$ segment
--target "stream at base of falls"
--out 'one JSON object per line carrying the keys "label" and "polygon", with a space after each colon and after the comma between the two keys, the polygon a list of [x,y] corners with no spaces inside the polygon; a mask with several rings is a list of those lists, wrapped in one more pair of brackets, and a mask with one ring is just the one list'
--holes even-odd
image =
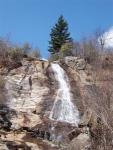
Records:
{"label": "stream at base of falls", "polygon": [[60,65],[56,63],[52,63],[51,66],[52,69],[54,73],[56,81],[58,81],[58,86],[59,86],[57,91],[57,95],[54,103],[53,106],[52,110],[51,110],[49,118],[52,120],[64,122],[68,123],[73,124],[76,126],[78,125],[79,121],[79,113],[76,107],[72,102],[72,97],[70,91],[70,86],[68,77],[64,70],[60,67]]}

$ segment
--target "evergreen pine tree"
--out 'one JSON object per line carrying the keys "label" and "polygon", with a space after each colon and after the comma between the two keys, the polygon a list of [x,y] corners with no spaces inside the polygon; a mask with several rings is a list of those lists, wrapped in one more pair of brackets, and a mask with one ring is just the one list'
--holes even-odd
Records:
{"label": "evergreen pine tree", "polygon": [[59,52],[63,44],[67,43],[68,42],[72,42],[72,38],[70,37],[70,33],[68,31],[68,23],[64,20],[63,16],[60,16],[57,22],[53,28],[52,27],[50,35],[51,39],[49,42],[49,49],[48,51],[52,53],[50,54],[54,54]]}

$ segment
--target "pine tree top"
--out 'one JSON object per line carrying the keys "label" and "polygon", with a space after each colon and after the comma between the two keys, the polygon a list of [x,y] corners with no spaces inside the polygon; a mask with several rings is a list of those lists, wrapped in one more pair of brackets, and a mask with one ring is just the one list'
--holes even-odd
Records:
{"label": "pine tree top", "polygon": [[49,50],[47,50],[53,54],[59,52],[63,44],[67,42],[71,42],[72,40],[71,36],[70,38],[70,33],[68,31],[68,24],[65,20],[63,16],[61,15],[58,19],[57,23],[55,25],[51,30],[51,31],[50,35],[51,39],[49,42]]}

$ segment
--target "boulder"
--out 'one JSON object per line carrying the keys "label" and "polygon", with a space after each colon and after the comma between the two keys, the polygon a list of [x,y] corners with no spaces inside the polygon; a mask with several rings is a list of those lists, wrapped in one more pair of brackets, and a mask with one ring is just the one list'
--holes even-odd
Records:
{"label": "boulder", "polygon": [[0,143],[0,150],[9,150],[7,146],[3,143]]}
{"label": "boulder", "polygon": [[66,64],[68,66],[75,70],[84,70],[86,67],[86,63],[84,59],[76,57],[68,56],[69,57],[65,57],[64,61]]}
{"label": "boulder", "polygon": [[89,108],[84,112],[84,113],[82,117],[81,118],[79,125],[80,127],[87,126],[91,126],[95,127],[97,124],[97,117],[96,113]]}
{"label": "boulder", "polygon": [[76,137],[81,133],[82,133],[81,129],[77,128],[75,129],[70,132],[69,132],[68,136],[70,140],[74,139]]}
{"label": "boulder", "polygon": [[88,149],[90,146],[90,139],[88,134],[81,133],[78,137],[73,139],[68,148],[68,150],[88,150]]}

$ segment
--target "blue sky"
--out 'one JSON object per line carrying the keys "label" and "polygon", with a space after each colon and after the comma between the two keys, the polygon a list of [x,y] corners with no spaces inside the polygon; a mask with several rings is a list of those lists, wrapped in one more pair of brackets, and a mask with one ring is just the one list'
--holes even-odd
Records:
{"label": "blue sky", "polygon": [[48,50],[47,52],[50,31],[53,26],[56,22],[57,19],[62,13],[67,21],[68,21],[69,25],[69,31],[71,32],[71,36],[76,40],[80,40],[83,37],[88,35],[96,30],[96,28],[100,28],[104,30],[106,30],[112,26],[113,26],[113,0],[0,0],[0,36],[3,37],[10,37],[10,40],[15,43],[21,44],[25,42],[29,42],[33,47],[38,47],[41,51],[42,57],[47,57],[48,55]]}

